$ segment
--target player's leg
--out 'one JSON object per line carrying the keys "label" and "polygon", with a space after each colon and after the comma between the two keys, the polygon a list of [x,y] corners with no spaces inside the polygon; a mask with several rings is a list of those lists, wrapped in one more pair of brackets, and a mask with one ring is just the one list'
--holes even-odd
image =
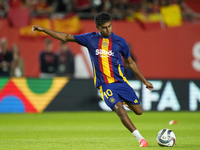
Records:
{"label": "player's leg", "polygon": [[143,111],[141,105],[139,104],[140,105],[136,105],[130,104],[126,102],[127,106],[128,104],[129,109],[133,111],[134,113],[138,115],[142,115]]}
{"label": "player's leg", "polygon": [[[126,93],[122,94],[121,98],[119,95],[119,94],[122,89],[123,89],[121,86],[122,83],[115,83],[111,84],[107,84],[99,87],[99,88],[101,95],[102,99],[104,100],[108,107],[109,107],[116,112],[116,113],[119,117],[124,126],[137,138],[140,143],[140,146],[143,147],[147,147],[148,145],[148,144],[145,139],[141,136],[139,132],[134,125],[128,116],[127,113],[122,104],[123,100],[123,96],[126,95],[130,95],[130,92],[125,89]],[[136,96],[136,99],[132,102],[132,99],[134,97],[130,96],[129,99],[131,99],[130,101],[133,104],[138,105],[140,104],[138,99]],[[145,144],[141,144],[144,143],[141,141],[145,141]],[[133,91],[132,88],[131,91]],[[139,111],[136,112],[139,113]],[[125,97],[126,100],[126,96]]]}
{"label": "player's leg", "polygon": [[115,112],[119,117],[124,126],[132,133],[135,129],[136,131],[136,128],[128,116],[126,111],[123,106],[121,102],[119,102],[116,104],[115,105],[113,109]]}
{"label": "player's leg", "polygon": [[126,107],[128,104],[129,109],[133,111],[134,112],[136,113],[134,114],[140,115],[144,112],[143,111],[139,100],[135,92],[132,88],[128,83],[123,83],[122,85],[124,90],[120,90],[119,93],[119,94],[122,100],[123,99],[125,101]]}
{"label": "player's leg", "polygon": [[[124,89],[117,92],[119,92],[119,97],[127,104],[130,109],[138,115],[141,115],[143,112],[141,105],[137,96],[132,88],[129,84],[125,83],[123,83],[121,88],[119,89]],[[140,142],[140,146],[143,147],[147,147],[148,145],[147,141],[145,140],[136,128],[135,129],[132,133],[137,139]]]}
{"label": "player's leg", "polygon": [[142,136],[136,128],[128,116],[128,115],[121,102],[117,102],[119,103],[116,103],[113,109],[119,117],[124,126],[133,134],[140,143],[140,147],[148,147],[148,143],[147,142]]}
{"label": "player's leg", "polygon": [[[110,84],[104,85],[100,87],[99,88],[101,95],[102,99],[104,100],[108,107],[109,107],[116,112],[116,113],[119,117],[124,126],[132,133],[132,132],[137,129],[135,127],[128,116],[126,111],[123,106],[122,102],[120,101],[121,99],[118,94],[117,91],[121,91],[120,90],[121,89],[117,87],[122,84],[120,83],[112,83],[114,84]],[[118,90],[116,89],[120,89]]]}

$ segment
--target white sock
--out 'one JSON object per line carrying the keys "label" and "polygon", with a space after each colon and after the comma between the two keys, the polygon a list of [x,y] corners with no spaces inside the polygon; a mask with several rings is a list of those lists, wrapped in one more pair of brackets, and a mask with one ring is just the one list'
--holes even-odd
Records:
{"label": "white sock", "polygon": [[144,139],[141,134],[140,134],[138,130],[134,130],[132,133],[136,138],[139,142],[143,139]]}

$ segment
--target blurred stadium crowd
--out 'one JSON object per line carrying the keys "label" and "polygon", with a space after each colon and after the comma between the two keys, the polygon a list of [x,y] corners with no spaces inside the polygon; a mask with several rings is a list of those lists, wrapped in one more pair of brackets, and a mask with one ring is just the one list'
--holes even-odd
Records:
{"label": "blurred stadium crowd", "polygon": [[178,4],[181,10],[182,15],[184,20],[189,21],[193,21],[200,18],[200,14],[197,13],[190,8],[184,0],[0,0],[0,17],[7,17],[9,9],[14,8],[28,8],[30,12],[31,16],[47,16],[52,17],[57,16],[61,16],[71,13],[78,13],[79,17],[82,18],[93,19],[95,15],[99,12],[107,12],[111,14],[114,19],[119,19],[130,18],[134,20],[136,17],[136,13],[139,12],[145,16],[151,13],[160,13],[160,7],[176,4]]}
{"label": "blurred stadium crowd", "polygon": [[[51,39],[47,38],[44,41],[44,47],[39,55],[40,73],[39,77],[44,78],[52,78],[56,76],[58,76],[73,77],[74,71],[74,56],[72,52],[70,50],[67,43],[63,42],[60,42],[60,46],[57,52],[53,52],[53,42]],[[20,48],[18,44],[17,43],[13,43],[11,47],[11,49],[9,49],[8,44],[9,40],[5,37],[4,37],[0,39],[0,77],[24,77],[25,75],[25,66],[24,61],[20,54]]]}
{"label": "blurred stadium crowd", "polygon": [[[72,33],[70,34],[78,33],[81,29],[79,18],[84,19],[93,19],[96,14],[100,12],[107,12],[111,15],[113,19],[120,20],[133,21],[137,20],[141,24],[143,28],[164,28],[168,27],[181,26],[183,21],[190,22],[200,23],[200,14],[191,9],[187,4],[186,0],[0,0],[0,19],[8,20],[11,26],[19,27],[19,35],[23,37],[31,37],[44,36],[41,34],[30,34],[31,24],[40,23],[43,27],[51,28],[51,24],[54,24],[54,29],[63,32]],[[70,52],[70,49],[66,43],[60,43],[57,53],[54,53],[53,48],[53,41],[49,40],[44,40],[44,48],[41,52],[40,56],[40,77],[66,76],[73,77],[75,71],[74,70],[75,65],[73,53]],[[19,42],[13,43],[10,49],[8,46],[9,37],[4,37],[0,39],[0,76],[13,76],[18,77],[25,76],[25,71],[24,62],[20,54]],[[133,78],[129,72],[128,68],[126,72],[127,77]],[[75,15],[77,17],[65,18],[71,14]],[[68,28],[65,27],[67,24]],[[30,23],[31,18],[32,22]]]}

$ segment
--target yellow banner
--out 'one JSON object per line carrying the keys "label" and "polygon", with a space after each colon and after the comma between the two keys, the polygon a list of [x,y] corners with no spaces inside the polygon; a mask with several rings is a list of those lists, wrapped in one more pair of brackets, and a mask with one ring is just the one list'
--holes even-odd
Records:
{"label": "yellow banner", "polygon": [[67,33],[70,34],[74,34],[80,32],[82,29],[81,23],[79,18],[76,14],[75,16],[69,18],[63,19],[58,19],[56,18],[53,20],[54,30]]}
{"label": "yellow banner", "polygon": [[51,29],[52,29],[51,26],[51,22],[49,18],[34,18],[30,20],[32,21],[31,22],[29,26],[21,27],[19,31],[20,32],[20,36],[24,36],[35,37],[43,36],[47,36],[45,33],[41,32],[34,32],[34,34],[33,34],[30,32],[32,28],[33,25],[39,25],[46,28]]}
{"label": "yellow banner", "polygon": [[31,19],[31,22],[29,26],[21,27],[19,30],[20,36],[29,37],[43,37],[48,35],[42,32],[34,32],[34,34],[30,33],[31,30],[33,25],[39,25],[46,28],[57,31],[62,32],[64,32],[70,34],[76,34],[80,32],[81,32],[82,28],[80,20],[78,16],[76,15],[73,16],[68,18],[62,19],[58,19],[56,18],[52,20],[48,18],[35,18]]}
{"label": "yellow banner", "polygon": [[168,27],[172,27],[179,26],[182,24],[182,18],[181,11],[179,5],[175,4],[173,5],[162,7],[161,6],[161,10],[160,10],[163,17],[165,23]]}
{"label": "yellow banner", "polygon": [[161,18],[162,19],[160,15],[161,14],[156,13],[152,13],[147,15],[142,14],[144,13],[139,12],[137,13],[136,14],[136,18],[140,21],[144,23],[151,23],[160,22]]}

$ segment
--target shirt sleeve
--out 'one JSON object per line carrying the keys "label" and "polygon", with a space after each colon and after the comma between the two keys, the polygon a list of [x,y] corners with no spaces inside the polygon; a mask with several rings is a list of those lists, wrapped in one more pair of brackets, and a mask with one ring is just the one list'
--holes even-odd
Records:
{"label": "shirt sleeve", "polygon": [[130,55],[129,47],[126,41],[124,40],[126,39],[122,39],[121,42],[121,49],[120,53],[124,59],[126,59],[131,56]]}
{"label": "shirt sleeve", "polygon": [[84,33],[86,34],[74,35],[74,37],[75,39],[78,44],[88,47],[87,46],[90,40],[91,34],[92,33]]}

